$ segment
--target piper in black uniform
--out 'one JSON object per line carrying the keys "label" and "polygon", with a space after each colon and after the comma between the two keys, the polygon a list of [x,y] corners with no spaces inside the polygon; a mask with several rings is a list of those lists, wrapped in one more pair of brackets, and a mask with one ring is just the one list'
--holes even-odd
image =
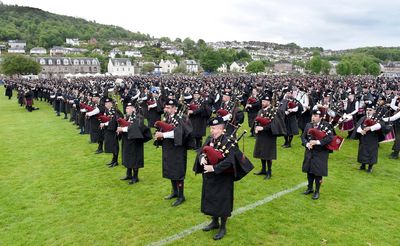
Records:
{"label": "piper in black uniform", "polygon": [[[302,142],[302,145],[306,147],[304,157],[302,168],[303,172],[307,173],[308,183],[308,188],[303,194],[307,195],[313,193],[312,199],[317,200],[320,195],[320,186],[322,181],[322,177],[328,175],[328,160],[330,151],[324,146],[328,144],[333,140],[332,128],[326,121],[322,121],[323,115],[320,110],[314,110],[312,113],[312,121],[307,124],[301,138]],[[318,140],[310,134],[309,135],[309,130],[313,128],[325,132],[326,136],[322,139]],[[313,186],[315,180],[315,191],[314,193]]]}
{"label": "piper in black uniform", "polygon": [[206,131],[207,121],[211,115],[212,111],[210,106],[205,98],[201,98],[199,91],[194,91],[193,97],[193,101],[189,104],[189,108],[188,113],[193,129],[192,136],[195,138],[196,144],[195,143],[196,149],[201,148],[202,144],[202,137],[206,135]]}
{"label": "piper in black uniform", "polygon": [[297,118],[299,113],[301,113],[302,109],[300,110],[299,106],[301,105],[297,100],[293,98],[292,93],[293,92],[288,89],[286,89],[282,92],[285,94],[280,106],[279,107],[280,110],[285,111],[286,116],[285,117],[285,124],[287,128],[285,137],[285,143],[281,146],[285,148],[289,148],[291,147],[291,143],[294,135],[298,135],[299,133],[298,120]]}
{"label": "piper in black uniform", "polygon": [[4,86],[6,87],[5,96],[7,96],[9,100],[12,98],[13,92],[13,85],[10,83],[6,83]]}
{"label": "piper in black uniform", "polygon": [[[377,119],[375,119],[375,107],[371,103],[367,108],[366,116],[362,117],[357,123],[356,129],[359,140],[358,156],[357,161],[361,164],[359,170],[365,170],[368,164],[368,168],[367,172],[371,174],[373,165],[377,163],[378,158],[378,154],[379,140],[383,137],[380,130],[381,129],[381,125]],[[352,138],[355,138],[355,133],[353,133]]]}
{"label": "piper in black uniform", "polygon": [[222,101],[220,107],[217,111],[217,115],[223,118],[224,121],[226,125],[226,134],[229,135],[234,131],[238,124],[242,124],[244,120],[244,115],[243,111],[238,107],[235,97],[233,101],[231,96],[235,96],[229,91],[225,91],[223,92]]}
{"label": "piper in black uniform", "polygon": [[[234,193],[234,181],[238,181],[248,174],[254,167],[248,159],[236,146],[237,142],[246,132],[245,130],[239,138],[234,137],[235,134],[231,134],[229,142],[227,137],[224,133],[224,128],[225,124],[222,117],[217,117],[209,121],[211,136],[206,141],[201,152],[199,152],[195,160],[193,170],[196,174],[201,172],[203,179],[201,201],[201,210],[204,214],[212,216],[212,222],[207,226],[203,228],[203,231],[208,231],[219,228],[219,232],[213,237],[215,241],[221,239],[226,235],[226,226],[227,218],[230,217],[233,209]],[[219,217],[221,220],[221,225],[219,222]]]}
{"label": "piper in black uniform", "polygon": [[156,141],[161,141],[162,147],[162,165],[163,177],[171,180],[172,188],[172,193],[164,199],[171,199],[177,197],[177,199],[171,206],[177,206],[181,204],[185,201],[184,190],[184,181],[186,173],[187,161],[187,150],[189,141],[188,140],[191,136],[192,128],[189,120],[184,115],[182,118],[178,115],[177,108],[178,104],[176,100],[170,99],[165,104],[164,111],[166,116],[165,123],[173,125],[173,129],[167,132],[156,131],[155,136]]}
{"label": "piper in black uniform", "polygon": [[[277,156],[277,137],[273,133],[271,128],[272,122],[276,114],[276,110],[271,103],[272,99],[270,95],[263,96],[261,101],[262,105],[262,109],[258,113],[256,118],[255,116],[255,126],[256,142],[254,148],[253,157],[261,160],[262,167],[261,171],[254,174],[259,175],[265,175],[265,179],[270,179],[272,174],[272,160],[276,160]],[[268,164],[268,171],[266,171],[266,164]]]}
{"label": "piper in black uniform", "polygon": [[144,120],[142,115],[136,114],[136,109],[132,102],[128,102],[126,108],[126,114],[125,121],[130,125],[126,126],[121,126],[117,128],[117,133],[122,134],[122,164],[127,168],[125,177],[120,180],[130,180],[129,184],[134,184],[139,182],[138,173],[140,168],[144,168],[144,142],[145,142],[151,139],[151,133],[149,128],[144,125]]}
{"label": "piper in black uniform", "polygon": [[98,148],[95,153],[98,154],[103,153],[103,143],[104,137],[101,129],[100,128],[100,122],[97,116],[104,113],[104,107],[100,105],[99,104],[100,99],[99,94],[95,93],[92,98],[93,105],[94,105],[93,109],[89,112],[87,112],[85,116],[89,119],[90,125],[90,139],[91,143],[98,143]]}
{"label": "piper in black uniform", "polygon": [[119,142],[116,131],[117,129],[117,119],[122,117],[122,113],[118,109],[114,108],[113,104],[113,100],[110,98],[105,98],[105,115],[100,116],[101,122],[100,127],[104,132],[104,149],[105,153],[113,153],[112,162],[108,163],[109,167],[114,167],[118,165]]}
{"label": "piper in black uniform", "polygon": [[396,95],[391,101],[390,108],[396,112],[393,116],[384,118],[382,119],[386,122],[394,122],[393,126],[395,135],[395,139],[394,143],[392,147],[393,152],[390,154],[389,158],[392,159],[397,159],[399,158],[400,146],[400,119],[399,121],[400,115],[400,110],[399,112],[400,106],[400,98]]}
{"label": "piper in black uniform", "polygon": [[[215,241],[221,239],[226,235],[226,222],[228,217],[230,217],[233,209],[234,185],[234,173],[229,171],[233,169],[234,161],[234,154],[232,150],[224,159],[213,166],[207,160],[204,155],[199,155],[196,159],[204,168],[202,191],[201,210],[204,214],[212,216],[212,222],[202,230],[207,231],[220,228],[218,232],[214,237]],[[221,117],[217,117],[209,121],[211,137],[207,139],[204,146],[210,146],[214,148],[218,148],[227,143],[228,139],[224,134],[224,121]],[[219,217],[221,221],[219,225]]]}
{"label": "piper in black uniform", "polygon": [[258,93],[257,88],[254,88],[253,87],[251,96],[248,98],[245,107],[245,109],[248,113],[248,124],[251,129],[251,135],[254,136],[254,121],[261,107],[261,105],[260,101],[258,97]]}

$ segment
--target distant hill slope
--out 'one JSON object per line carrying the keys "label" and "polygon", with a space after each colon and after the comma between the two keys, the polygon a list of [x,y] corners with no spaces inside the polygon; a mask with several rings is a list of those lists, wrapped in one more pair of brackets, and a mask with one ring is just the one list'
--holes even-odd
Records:
{"label": "distant hill slope", "polygon": [[41,46],[47,48],[53,47],[55,45],[61,45],[65,42],[65,38],[78,38],[81,40],[88,40],[95,37],[98,41],[105,41],[109,39],[120,39],[151,40],[149,34],[135,33],[116,26],[99,24],[94,22],[78,18],[54,14],[35,8],[10,5],[0,4],[0,41],[6,41],[12,39],[21,39],[27,41],[28,48],[36,46]]}

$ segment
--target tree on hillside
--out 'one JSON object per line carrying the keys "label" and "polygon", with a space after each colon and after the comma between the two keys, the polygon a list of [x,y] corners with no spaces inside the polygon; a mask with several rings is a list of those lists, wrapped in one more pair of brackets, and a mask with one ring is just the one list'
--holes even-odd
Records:
{"label": "tree on hillside", "polygon": [[376,58],[372,56],[359,53],[355,54],[352,54],[344,56],[339,64],[337,65],[336,70],[338,74],[343,75],[365,75],[363,74],[379,75],[380,71],[380,68],[378,62]]}
{"label": "tree on hillside", "polygon": [[330,71],[331,67],[331,63],[330,65],[329,61],[326,60],[322,60],[321,63],[321,72],[326,75],[328,75]]}
{"label": "tree on hillside", "polygon": [[219,53],[209,48],[205,51],[203,53],[200,58],[200,63],[205,72],[215,72],[223,63],[223,61]]}
{"label": "tree on hillside", "polygon": [[247,72],[252,73],[259,74],[257,73],[264,72],[265,70],[265,65],[263,61],[253,61],[251,62],[247,65],[246,70]]}
{"label": "tree on hillside", "polygon": [[322,66],[322,60],[320,55],[318,54],[320,53],[315,52],[313,55],[313,56],[309,62],[308,61],[306,68],[315,74],[319,74],[321,72]]}
{"label": "tree on hillside", "polygon": [[241,50],[241,51],[237,53],[237,59],[241,61],[245,61],[250,62],[252,59],[250,54],[245,50]]}
{"label": "tree on hillside", "polygon": [[150,63],[147,63],[143,65],[142,69],[142,73],[145,74],[151,73],[153,72],[155,67],[154,68],[154,64]]}
{"label": "tree on hillside", "polygon": [[41,67],[39,63],[28,57],[21,55],[8,55],[3,58],[3,60],[1,63],[1,70],[4,74],[9,76],[14,75],[18,75],[37,74],[41,71]]}

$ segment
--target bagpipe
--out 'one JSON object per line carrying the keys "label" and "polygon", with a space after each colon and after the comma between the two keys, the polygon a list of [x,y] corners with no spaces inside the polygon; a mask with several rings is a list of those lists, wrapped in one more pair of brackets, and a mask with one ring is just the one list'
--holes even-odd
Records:
{"label": "bagpipe", "polygon": [[298,104],[296,100],[294,99],[289,99],[288,103],[287,104],[287,109],[292,109],[298,106]]}
{"label": "bagpipe", "polygon": [[189,104],[188,107],[189,110],[194,111],[198,110],[200,108],[204,101],[204,98],[202,97],[197,101],[195,101]]}
{"label": "bagpipe", "polygon": [[226,108],[221,108],[217,110],[217,116],[223,117],[229,114],[233,115],[228,123],[231,125],[236,127],[235,120],[237,111],[236,108],[239,104],[240,106],[240,98],[238,97],[239,93],[236,89],[234,94],[233,92],[231,99],[228,103]]}
{"label": "bagpipe", "polygon": [[384,136],[386,142],[390,142],[394,141],[395,135],[392,122],[384,122],[383,123],[382,118],[386,117],[389,112],[390,114],[390,109],[386,106],[380,106],[375,113],[371,118],[366,118],[361,125],[362,129],[366,127],[370,127],[378,123],[382,124],[381,125],[381,129],[379,130]]}
{"label": "bagpipe", "polygon": [[275,107],[273,107],[269,110],[265,110],[263,109],[260,115],[255,118],[255,126],[260,126],[264,127],[270,124],[276,115],[276,111]]}
{"label": "bagpipe", "polygon": [[263,117],[261,116],[257,116],[255,119],[256,126],[260,126],[264,127],[268,125],[272,122],[272,119]]}
{"label": "bagpipe", "polygon": [[[154,125],[154,126],[156,129],[156,131],[163,132],[163,133],[166,132],[172,131],[176,128],[175,127],[179,125],[180,121],[183,117],[185,111],[187,111],[187,107],[186,104],[182,104],[182,105],[178,111],[173,117],[169,117],[168,113],[164,115],[164,117],[163,121],[156,121]],[[156,139],[154,143],[154,144],[158,149],[161,139]]]}
{"label": "bagpipe", "polygon": [[98,117],[101,123],[106,123],[110,121],[112,117],[111,115],[111,117],[103,114]]}
{"label": "bagpipe", "polygon": [[240,140],[247,132],[245,129],[239,137],[235,137],[236,135],[237,130],[239,129],[240,125],[238,125],[238,126],[227,139],[226,143],[224,145],[220,142],[218,142],[216,146],[212,147],[213,146],[204,146],[201,153],[205,154],[205,158],[206,158],[209,164],[214,166],[219,162],[224,159],[237,144]]}
{"label": "bagpipe", "polygon": [[250,96],[247,100],[247,104],[253,104],[257,102],[258,101],[257,98],[251,96],[251,98]]}
{"label": "bagpipe", "polygon": [[123,118],[118,118],[117,121],[119,127],[129,127],[131,123],[132,122],[130,122],[127,120]]}
{"label": "bagpipe", "polygon": [[[321,130],[317,128],[310,128],[307,133],[307,134],[311,136],[316,140],[321,140],[329,134],[326,132],[331,131],[327,128],[329,127],[324,126],[326,127],[322,130]],[[339,150],[344,142],[344,138],[341,137],[337,135],[335,135],[332,140],[331,142],[324,146],[328,149],[332,151]]]}

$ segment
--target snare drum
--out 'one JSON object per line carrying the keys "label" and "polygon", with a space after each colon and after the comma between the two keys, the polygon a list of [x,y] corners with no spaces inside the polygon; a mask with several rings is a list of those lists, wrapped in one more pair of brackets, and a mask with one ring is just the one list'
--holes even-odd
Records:
{"label": "snare drum", "polygon": [[384,143],[391,142],[395,141],[395,134],[393,129],[392,131],[391,131],[385,135],[385,136],[384,140],[380,141],[380,143]]}

